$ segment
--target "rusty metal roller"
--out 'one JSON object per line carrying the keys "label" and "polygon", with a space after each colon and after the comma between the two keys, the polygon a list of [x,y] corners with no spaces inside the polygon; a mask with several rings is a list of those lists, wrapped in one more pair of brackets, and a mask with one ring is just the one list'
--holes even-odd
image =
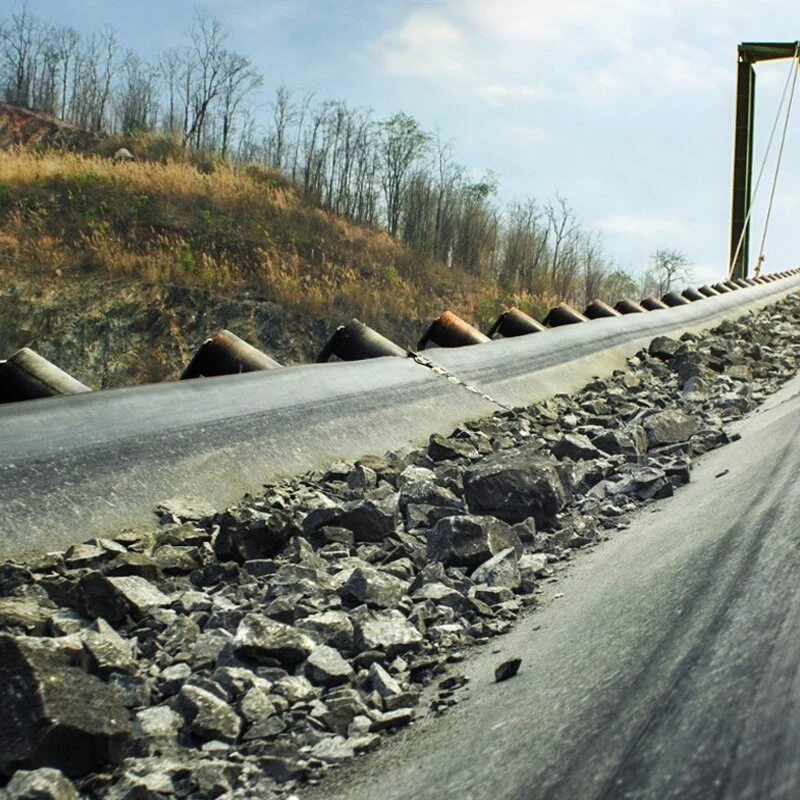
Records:
{"label": "rusty metal roller", "polygon": [[543,321],[544,324],[550,327],[554,327],[588,321],[588,318],[564,302],[551,309]]}
{"label": "rusty metal roller", "polygon": [[184,380],[202,377],[213,377],[273,369],[281,366],[281,364],[227,330],[222,330],[213,337],[205,341],[197,351],[179,379]]}
{"label": "rusty metal roller", "polygon": [[349,323],[338,327],[319,354],[317,359],[318,363],[324,362],[335,356],[344,361],[354,361],[388,356],[401,357],[406,357],[407,353],[404,349],[354,317]]}
{"label": "rusty metal roller", "polygon": [[741,288],[739,284],[732,280],[727,280],[722,283],[731,290],[735,291]]}
{"label": "rusty metal roller", "polygon": [[692,301],[674,292],[669,292],[662,296],[661,300],[669,307],[676,307],[690,304]]}
{"label": "rusty metal roller", "polygon": [[492,341],[486,335],[450,311],[446,311],[430,324],[417,345],[417,350],[422,350],[430,343],[442,347],[460,347]]}
{"label": "rusty metal roller", "polygon": [[[711,287],[721,294],[729,293],[734,290],[726,284],[728,282],[717,282]],[[737,286],[733,288],[738,288]]]}
{"label": "rusty metal roller", "polygon": [[21,348],[6,361],[0,362],[0,404],[54,396],[90,392],[89,388],[29,348]]}
{"label": "rusty metal roller", "polygon": [[493,335],[498,334],[503,337],[514,337],[548,330],[545,325],[516,308],[511,308],[500,315],[490,329],[487,335],[491,338]]}
{"label": "rusty metal roller", "polygon": [[599,299],[594,299],[583,312],[584,316],[591,320],[595,319],[622,316],[620,312]]}
{"label": "rusty metal roller", "polygon": [[742,278],[736,278],[732,281],[741,288],[746,288],[750,285],[748,279]]}
{"label": "rusty metal roller", "polygon": [[635,313],[643,313],[648,311],[644,306],[629,298],[624,298],[615,305],[615,309],[619,312],[624,315]]}
{"label": "rusty metal roller", "polygon": [[698,291],[706,297],[718,296],[721,293],[715,289],[707,284],[705,284],[697,289]]}
{"label": "rusty metal roller", "polygon": [[692,302],[698,301],[699,300],[706,299],[706,295],[699,290],[693,287],[688,287],[681,293],[683,297]]}
{"label": "rusty metal roller", "polygon": [[641,306],[650,311],[660,310],[669,308],[668,305],[652,295],[649,295],[641,300]]}

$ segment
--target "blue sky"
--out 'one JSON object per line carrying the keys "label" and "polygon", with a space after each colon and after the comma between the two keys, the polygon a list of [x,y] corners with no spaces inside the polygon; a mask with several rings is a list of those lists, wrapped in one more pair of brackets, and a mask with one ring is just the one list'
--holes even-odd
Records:
{"label": "blue sky", "polygon": [[[422,126],[453,142],[455,158],[479,177],[488,168],[498,175],[502,199],[564,195],[586,225],[603,230],[606,248],[622,266],[641,273],[655,248],[680,248],[693,261],[696,281],[717,280],[725,273],[729,231],[736,46],[740,41],[792,41],[800,38],[800,4],[793,0],[433,0],[208,0],[204,4],[183,0],[133,0],[127,4],[84,0],[28,0],[28,8],[41,18],[88,32],[110,23],[118,30],[120,43],[146,56],[181,42],[196,7],[216,17],[230,29],[230,46],[248,56],[265,77],[264,105],[277,85],[316,89],[319,95],[374,109],[379,118],[401,110],[416,117]],[[800,264],[800,250],[795,233],[800,202],[800,99],[792,118],[766,250],[768,272]],[[757,65],[756,160],[758,167],[790,65],[789,60]],[[760,238],[772,170],[770,164],[753,213],[753,251]]]}

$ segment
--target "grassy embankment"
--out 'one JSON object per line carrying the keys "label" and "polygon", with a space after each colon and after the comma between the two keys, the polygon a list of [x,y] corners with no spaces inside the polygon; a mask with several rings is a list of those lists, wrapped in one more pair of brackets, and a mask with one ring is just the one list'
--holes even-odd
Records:
{"label": "grassy embankment", "polygon": [[0,273],[5,281],[78,282],[95,277],[136,283],[142,281],[201,288],[227,298],[243,291],[253,291],[282,306],[290,315],[341,323],[355,315],[371,325],[384,318],[415,320],[436,316],[447,307],[480,324],[490,321],[503,306],[514,302],[535,315],[546,309],[548,299],[501,297],[492,280],[433,262],[396,242],[383,232],[359,226],[308,204],[281,175],[254,165],[237,167],[211,162],[198,167],[185,161],[142,161],[116,165],[106,158],[66,154],[0,150]]}

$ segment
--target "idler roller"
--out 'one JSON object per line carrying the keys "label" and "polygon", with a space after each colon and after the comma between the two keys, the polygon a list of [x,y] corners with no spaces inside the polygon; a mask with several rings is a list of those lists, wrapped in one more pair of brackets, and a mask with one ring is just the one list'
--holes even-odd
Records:
{"label": "idler roller", "polygon": [[317,362],[324,362],[335,356],[344,361],[354,361],[388,356],[401,357],[406,357],[407,353],[404,349],[354,317],[350,322],[337,328],[318,356]]}
{"label": "idler roller", "polygon": [[668,307],[676,307],[684,305],[689,305],[692,301],[674,292],[667,292],[661,299]]}
{"label": "idler roller", "polygon": [[29,348],[21,348],[6,361],[0,362],[0,404],[54,396],[90,392],[90,388],[74,378]]}
{"label": "idler roller", "polygon": [[487,334],[490,338],[495,334],[505,337],[514,337],[548,330],[545,325],[516,308],[512,308],[502,313],[497,319]]}
{"label": "idler roller", "polygon": [[621,316],[621,312],[613,308],[609,305],[599,299],[594,299],[587,307],[582,314],[590,320],[603,318],[616,317]]}
{"label": "idler roller", "polygon": [[641,306],[650,311],[660,310],[668,308],[670,307],[668,305],[652,295],[649,295],[641,300]]}
{"label": "idler roller", "polygon": [[460,347],[492,341],[486,335],[450,311],[446,311],[430,324],[417,345],[418,350],[424,349],[429,343],[441,347]]}
{"label": "idler roller", "polygon": [[696,288],[692,287],[687,287],[681,294],[683,297],[692,302],[698,301],[704,299],[706,299],[706,295]]}
{"label": "idler roller", "polygon": [[543,323],[549,327],[555,327],[589,321],[588,318],[564,302],[551,309],[543,321]]}
{"label": "idler roller", "polygon": [[718,296],[721,293],[709,285],[705,284],[697,289],[698,291],[706,297]]}
{"label": "idler roller", "polygon": [[635,313],[643,313],[649,310],[642,305],[628,298],[625,298],[616,304],[615,309],[619,312],[624,315]]}
{"label": "idler roller", "polygon": [[278,362],[227,330],[222,331],[202,344],[181,375],[181,380],[203,377],[213,377],[273,369],[281,366]]}

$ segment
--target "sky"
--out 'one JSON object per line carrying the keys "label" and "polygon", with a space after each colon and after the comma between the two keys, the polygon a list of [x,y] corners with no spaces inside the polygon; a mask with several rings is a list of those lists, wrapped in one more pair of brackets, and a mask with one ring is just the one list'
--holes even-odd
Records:
{"label": "sky", "polygon": [[[120,44],[150,58],[163,48],[182,44],[195,10],[205,11],[228,27],[230,47],[248,56],[264,77],[263,108],[278,85],[316,90],[319,96],[373,109],[378,119],[402,111],[415,117],[423,128],[452,143],[454,157],[477,178],[490,169],[497,176],[502,202],[533,197],[543,201],[560,192],[586,226],[601,231],[606,249],[620,266],[640,275],[656,248],[680,249],[691,260],[696,283],[724,278],[728,253],[737,44],[743,41],[792,41],[800,39],[800,4],[795,0],[399,0],[134,0],[126,4],[84,0],[28,0],[27,7],[41,19],[90,32],[111,23],[118,32]],[[795,234],[800,202],[800,99],[792,112],[765,249],[765,271],[780,271],[800,264],[800,245]],[[784,60],[757,64],[755,171],[759,170],[792,61]],[[756,259],[774,172],[779,133],[753,208],[750,263]]]}

